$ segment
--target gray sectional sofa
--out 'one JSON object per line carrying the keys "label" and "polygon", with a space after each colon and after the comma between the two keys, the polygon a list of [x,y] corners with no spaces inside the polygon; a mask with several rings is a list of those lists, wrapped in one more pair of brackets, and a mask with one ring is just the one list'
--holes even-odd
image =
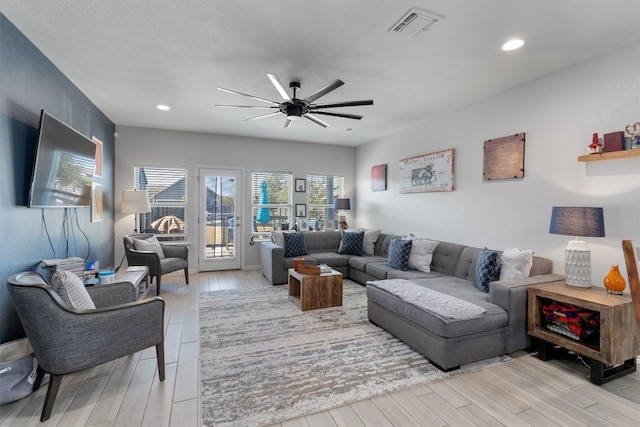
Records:
{"label": "gray sectional sofa", "polygon": [[[411,270],[402,271],[389,266],[388,255],[390,241],[398,236],[381,233],[375,242],[373,255],[356,256],[338,254],[342,234],[335,232],[303,232],[308,253],[304,258],[307,264],[326,264],[343,273],[344,277],[365,285],[370,282],[392,279],[404,279],[418,285],[486,309],[484,314],[473,318],[444,320],[439,316],[372,284],[366,285],[369,321],[383,328],[427,357],[435,365],[443,370],[456,369],[461,365],[527,348],[530,344],[526,331],[527,287],[531,285],[560,280],[564,277],[552,273],[552,260],[533,256],[533,264],[528,278],[497,281],[491,282],[488,294],[474,286],[477,259],[482,249],[449,242],[440,242],[433,252],[430,272]],[[284,248],[273,242],[262,242],[261,255],[263,275],[273,284],[283,284],[287,282],[287,269],[293,267],[293,258],[284,258]]]}

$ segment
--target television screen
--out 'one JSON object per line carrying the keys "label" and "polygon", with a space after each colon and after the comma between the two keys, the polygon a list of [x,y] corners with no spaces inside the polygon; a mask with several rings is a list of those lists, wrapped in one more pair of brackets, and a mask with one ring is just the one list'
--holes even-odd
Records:
{"label": "television screen", "polygon": [[95,162],[96,145],[89,139],[70,127],[42,110],[34,164],[28,202],[28,207],[72,207],[89,206]]}

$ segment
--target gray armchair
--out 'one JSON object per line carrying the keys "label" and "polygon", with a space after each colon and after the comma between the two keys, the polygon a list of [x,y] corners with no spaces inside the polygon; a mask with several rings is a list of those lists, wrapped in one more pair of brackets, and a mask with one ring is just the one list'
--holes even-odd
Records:
{"label": "gray armchair", "polygon": [[154,236],[151,232],[124,236],[124,245],[128,266],[144,265],[148,267],[151,280],[155,277],[156,281],[157,295],[160,295],[161,281],[161,276],[168,273],[184,269],[186,284],[189,284],[188,265],[188,247],[184,245],[174,245],[160,244],[163,254],[163,258],[157,252],[138,250],[135,247],[135,239],[146,240]]}
{"label": "gray armchair", "polygon": [[59,387],[64,375],[96,366],[155,345],[160,382],[165,380],[164,348],[164,300],[158,297],[136,301],[136,290],[130,282],[124,282],[86,288],[97,308],[93,310],[78,310],[64,302],[42,276],[34,272],[26,272],[13,275],[8,279],[8,290],[24,329],[31,344],[39,365],[34,390],[39,387],[45,372],[51,375],[40,421],[45,421],[50,417]]}

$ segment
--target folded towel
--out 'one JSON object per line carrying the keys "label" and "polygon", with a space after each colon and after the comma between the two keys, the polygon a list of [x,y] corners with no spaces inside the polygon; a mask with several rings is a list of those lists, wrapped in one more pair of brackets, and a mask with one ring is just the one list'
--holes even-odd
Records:
{"label": "folded towel", "polygon": [[382,289],[423,310],[434,315],[442,320],[446,323],[456,320],[464,320],[478,317],[486,313],[486,309],[465,300],[426,288],[404,279],[389,279],[377,281],[367,281],[367,284]]}

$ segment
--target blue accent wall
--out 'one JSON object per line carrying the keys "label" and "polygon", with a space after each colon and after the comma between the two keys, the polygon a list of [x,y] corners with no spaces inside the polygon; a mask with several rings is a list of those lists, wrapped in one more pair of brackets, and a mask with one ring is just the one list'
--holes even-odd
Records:
{"label": "blue accent wall", "polygon": [[[41,52],[4,16],[0,15],[0,243],[0,343],[24,337],[24,332],[7,291],[7,278],[14,273],[30,270],[42,271],[40,260],[75,256],[99,261],[101,267],[113,266],[114,184],[113,170],[115,125]],[[103,178],[104,212],[102,222],[90,223],[90,209],[30,208],[26,206],[40,116],[43,109],[89,138],[96,137],[103,142]]]}

